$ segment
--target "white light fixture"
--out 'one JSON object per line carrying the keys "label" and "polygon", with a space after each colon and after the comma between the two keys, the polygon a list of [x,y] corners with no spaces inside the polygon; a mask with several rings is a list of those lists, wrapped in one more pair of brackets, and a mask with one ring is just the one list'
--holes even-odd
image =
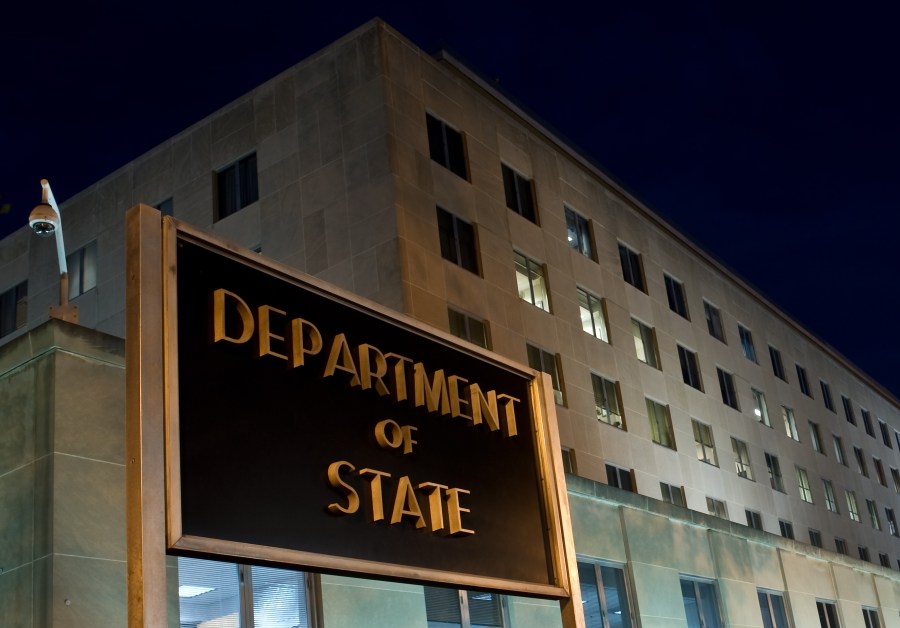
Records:
{"label": "white light fixture", "polygon": [[42,202],[33,209],[29,217],[29,225],[39,237],[55,237],[60,275],[60,302],[58,306],[50,306],[49,316],[77,324],[79,319],[77,306],[68,303],[68,278],[66,258],[61,221],[61,214],[50,187],[49,182],[45,179],[41,179]]}
{"label": "white light fixture", "polygon": [[178,591],[179,598],[193,598],[215,590],[215,587],[208,587],[189,585],[180,585]]}

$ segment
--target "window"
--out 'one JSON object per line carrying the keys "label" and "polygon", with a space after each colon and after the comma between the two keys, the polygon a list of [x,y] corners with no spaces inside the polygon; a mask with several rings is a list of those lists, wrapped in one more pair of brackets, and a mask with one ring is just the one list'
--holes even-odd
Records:
{"label": "window", "polygon": [[893,487],[896,493],[900,494],[900,472],[898,469],[891,467],[890,471],[892,479]]}
{"label": "window", "polygon": [[845,490],[845,497],[848,509],[848,514],[851,520],[859,522],[860,520],[857,502],[855,494],[853,491]]}
{"label": "window", "polygon": [[625,571],[622,567],[603,563],[590,563],[579,561],[577,565],[580,583],[585,625],[594,628],[629,628],[633,625],[630,607],[629,592]]}
{"label": "window", "polygon": [[835,547],[837,552],[844,555],[848,555],[848,549],[847,545],[846,540],[836,537],[835,540]]}
{"label": "window", "polygon": [[797,478],[799,493],[802,500],[808,503],[813,503],[813,499],[810,486],[808,475],[805,469],[795,466]]}
{"label": "window", "polygon": [[805,368],[797,364],[796,367],[797,376],[800,389],[803,394],[809,397],[812,397],[811,391],[809,385]]}
{"label": "window", "polygon": [[707,496],[706,501],[708,513],[717,517],[728,520],[727,507],[724,501]]}
{"label": "window", "polygon": [[771,487],[775,490],[782,492],[784,492],[784,487],[778,457],[766,452],[765,457]]}
{"label": "window", "polygon": [[526,347],[529,366],[534,369],[548,373],[551,377],[554,394],[554,400],[557,405],[564,405],[564,397],[560,372],[558,367],[557,356],[532,345],[527,343]]}
{"label": "window", "polygon": [[258,195],[257,162],[255,153],[245,157],[217,172],[215,177],[217,189],[216,203],[217,211],[216,220],[220,220],[257,201]]}
{"label": "window", "polygon": [[669,307],[671,310],[684,318],[689,320],[689,316],[684,287],[683,283],[666,274],[665,273],[664,277]]}
{"label": "window", "polygon": [[577,474],[577,469],[574,451],[568,448],[561,448],[561,456],[564,472],[568,474]]}
{"label": "window", "polygon": [[822,448],[820,433],[819,428],[817,424],[809,420],[808,424],[809,428],[810,440],[812,446],[815,451],[824,455],[824,452]]}
{"label": "window", "polygon": [[484,348],[489,348],[488,330],[485,322],[448,307],[448,312],[450,331],[453,335],[473,343]]}
{"label": "window", "polygon": [[774,375],[782,380],[787,381],[783,365],[781,354],[779,350],[769,345],[769,351]]}
{"label": "window", "polygon": [[641,258],[640,254],[620,243],[618,246],[621,265],[625,281],[640,290],[646,292]]}
{"label": "window", "polygon": [[865,432],[871,437],[875,438],[874,428],[872,423],[870,413],[865,409],[861,408],[860,410],[864,425]]}
{"label": "window", "polygon": [[697,357],[696,353],[678,345],[677,347],[682,374],[684,383],[701,391],[703,390],[702,385]]}
{"label": "window", "polygon": [[711,465],[718,466],[718,462],[713,439],[712,428],[708,425],[692,419],[692,426],[696,449],[697,459]]}
{"label": "window", "polygon": [[717,372],[723,403],[739,411],[739,405],[734,382],[734,378],[732,374],[717,367]]}
{"label": "window", "polygon": [[788,437],[792,438],[794,440],[799,441],[799,436],[797,431],[796,424],[794,417],[793,410],[782,405],[782,412],[785,430]]}
{"label": "window", "polygon": [[605,466],[607,477],[607,485],[631,492],[634,492],[634,488],[631,471],[607,463]]}
{"label": "window", "polygon": [[820,382],[823,400],[825,407],[835,413],[835,408],[832,400],[830,385],[824,381],[820,380]]}
{"label": "window", "polygon": [[601,376],[591,373],[592,384],[596,411],[598,420],[624,430],[624,422],[622,416],[618,387],[615,383]]}
{"label": "window", "polygon": [[873,608],[867,608],[863,607],[862,611],[865,624],[865,628],[880,628],[880,623],[878,615],[877,609]]}
{"label": "window", "polygon": [[882,437],[883,442],[885,446],[892,449],[893,447],[888,428],[885,422],[879,419],[879,426]]}
{"label": "window", "polygon": [[427,627],[432,628],[466,628],[501,627],[505,625],[503,608],[500,595],[493,593],[459,590],[424,586]]}
{"label": "window", "polygon": [[849,423],[856,425],[856,421],[852,406],[851,401],[848,397],[842,395],[842,402],[846,418]]}
{"label": "window", "polygon": [[732,437],[731,439],[734,456],[735,467],[737,475],[745,479],[753,480],[753,476],[749,456],[747,445],[744,441],[739,440]]}
{"label": "window", "polygon": [[437,206],[437,215],[441,254],[443,258],[477,275],[479,271],[476,239],[474,226],[441,208]]}
{"label": "window", "polygon": [[746,519],[748,527],[758,530],[762,531],[764,530],[760,513],[756,511],[749,510],[745,510]]}
{"label": "window", "polygon": [[708,330],[710,335],[724,343],[725,341],[724,329],[722,323],[720,310],[708,302],[704,300],[703,304]]}
{"label": "window", "polygon": [[833,602],[817,600],[816,605],[820,623],[820,628],[841,628],[837,618],[837,614],[835,605]]}
{"label": "window", "polygon": [[567,229],[567,239],[569,246],[590,259],[594,259],[592,240],[590,229],[589,221],[566,206],[564,210]]}
{"label": "window", "polygon": [[755,348],[752,337],[752,333],[746,328],[738,324],[740,341],[744,357],[757,364],[757,358]]}
{"label": "window", "polygon": [[462,134],[442,121],[427,113],[426,119],[430,156],[432,160],[438,163],[463,179],[468,179],[464,141]]}
{"label": "window", "polygon": [[684,495],[683,488],[679,486],[675,486],[660,482],[661,493],[663,501],[682,507],[686,506]]}
{"label": "window", "polygon": [[874,500],[867,499],[866,502],[871,526],[876,530],[881,531],[881,524],[877,509],[877,506]]}
{"label": "window", "polygon": [[671,449],[675,449],[675,443],[672,430],[668,407],[650,399],[646,399],[646,403],[653,442],[662,445]]}
{"label": "window", "polygon": [[632,319],[632,328],[637,358],[641,361],[655,368],[660,368],[655,336],[653,329],[635,319]]}
{"label": "window", "polygon": [[764,393],[755,389],[751,389],[754,405],[754,413],[758,421],[769,427],[771,426],[768,414],[766,401]]}
{"label": "window", "polygon": [[715,628],[722,627],[714,586],[712,582],[691,579],[682,577],[680,582],[687,620],[687,625],[692,627]]}
{"label": "window", "polygon": [[66,260],[69,284],[68,289],[68,298],[73,299],[96,287],[97,283],[97,241],[93,241],[67,256]]}
{"label": "window", "polygon": [[605,342],[609,342],[609,340],[603,305],[599,298],[579,288],[577,291],[580,309],[580,313],[583,330]]}
{"label": "window", "polygon": [[882,463],[880,459],[873,457],[873,462],[876,474],[878,480],[881,485],[887,487],[886,477],[884,472]]}
{"label": "window", "polygon": [[886,520],[888,524],[888,530],[891,535],[896,537],[900,536],[900,531],[898,531],[897,523],[894,512],[892,508],[885,507]]}
{"label": "window", "polygon": [[839,511],[833,487],[831,480],[823,479],[823,485],[826,509],[837,514]]}
{"label": "window", "polygon": [[544,269],[541,264],[515,251],[514,256],[516,273],[517,287],[520,298],[550,313],[550,306],[544,274]]}
{"label": "window", "polygon": [[507,207],[533,223],[537,223],[537,217],[535,207],[532,181],[505,165],[501,164],[506,202]]}
{"label": "window", "polygon": [[822,540],[821,532],[814,529],[810,528],[808,529],[810,544],[816,547],[821,548],[823,547]]}
{"label": "window", "polygon": [[173,198],[169,197],[156,205],[156,207],[160,212],[162,216],[172,216],[174,212],[174,207]]}
{"label": "window", "polygon": [[868,548],[864,546],[858,546],[858,554],[860,559],[865,561],[870,562],[870,557]]}
{"label": "window", "polygon": [[858,472],[864,476],[868,478],[869,474],[867,466],[864,455],[861,449],[854,446],[854,452],[857,465]]}
{"label": "window", "polygon": [[27,321],[27,303],[28,299],[27,288],[27,281],[24,281],[0,294],[0,337],[5,336],[25,325]]}
{"label": "window", "polygon": [[845,456],[841,438],[833,434],[833,445],[836,459],[841,465],[847,466],[846,458]]}
{"label": "window", "polygon": [[789,628],[786,616],[783,596],[778,593],[761,590],[758,590],[758,599],[764,628]]}
{"label": "window", "polygon": [[302,572],[259,566],[253,566],[192,558],[178,557],[178,586],[180,626],[210,625],[221,626],[292,626],[305,628],[310,625],[309,617],[310,601],[307,596],[306,575]]}
{"label": "window", "polygon": [[791,522],[784,520],[779,520],[779,527],[781,536],[792,540],[795,538],[793,526]]}
{"label": "window", "polygon": [[885,553],[880,553],[879,556],[879,562],[883,567],[890,568],[890,563],[889,556]]}

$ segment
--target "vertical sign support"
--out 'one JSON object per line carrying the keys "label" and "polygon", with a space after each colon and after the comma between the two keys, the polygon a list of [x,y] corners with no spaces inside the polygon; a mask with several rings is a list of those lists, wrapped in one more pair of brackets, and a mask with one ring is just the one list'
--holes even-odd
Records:
{"label": "vertical sign support", "polygon": [[163,627],[168,625],[166,593],[164,441],[163,415],[164,393],[163,367],[164,347],[162,335],[163,307],[162,275],[163,271],[161,214],[147,205],[137,205],[126,212],[126,467],[128,628]]}

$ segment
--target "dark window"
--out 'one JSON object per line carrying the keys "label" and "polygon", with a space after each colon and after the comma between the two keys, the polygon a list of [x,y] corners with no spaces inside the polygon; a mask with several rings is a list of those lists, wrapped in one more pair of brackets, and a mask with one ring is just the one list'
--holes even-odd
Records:
{"label": "dark window", "polygon": [[257,201],[258,195],[257,160],[255,153],[243,158],[216,173],[217,191],[217,211],[216,220],[220,220]]}
{"label": "dark window", "polygon": [[848,397],[842,395],[841,397],[846,419],[850,424],[856,425],[856,420],[851,401]]}
{"label": "dark window", "polygon": [[24,281],[0,294],[0,337],[5,336],[25,325],[27,320],[27,306],[28,298],[27,281]]}
{"label": "dark window", "polygon": [[835,537],[835,544],[836,552],[844,555],[848,555],[848,549],[847,544],[845,539]]}
{"label": "dark window", "polygon": [[783,520],[779,520],[779,525],[780,533],[784,538],[793,539],[795,538],[794,533],[793,526],[791,522]]}
{"label": "dark window", "polygon": [[900,536],[900,531],[898,531],[897,523],[893,509],[886,507],[885,510],[886,519],[888,523],[888,530],[891,535],[896,537]]}
{"label": "dark window", "polygon": [[630,492],[634,492],[632,479],[630,471],[610,464],[606,464],[607,484]]}
{"label": "dark window", "polygon": [[740,325],[739,326],[739,334],[743,356],[755,363],[757,362],[755,347],[750,330]]}
{"label": "dark window", "polygon": [[749,510],[745,510],[747,526],[760,531],[764,530],[760,512]]}
{"label": "dark window", "polygon": [[824,455],[825,453],[822,446],[820,433],[819,428],[817,424],[811,421],[808,422],[809,427],[810,439],[811,444],[814,450],[815,451]]}
{"label": "dark window", "polygon": [[833,412],[835,412],[833,401],[831,394],[830,385],[825,382],[820,380],[821,389],[823,398],[823,402],[825,407]]}
{"label": "dark window", "polygon": [[766,452],[765,457],[771,488],[780,492],[784,492],[783,480],[778,457]]}
{"label": "dark window", "polygon": [[682,507],[685,507],[686,502],[684,496],[683,488],[679,486],[675,486],[660,482],[661,493],[663,501]]}
{"label": "dark window", "polygon": [[475,318],[458,311],[448,308],[448,312],[450,332],[457,337],[464,339],[484,348],[489,348],[489,342],[487,326],[484,321]]}
{"label": "dark window", "polygon": [[820,628],[841,628],[837,618],[837,614],[835,604],[831,602],[817,600],[816,603],[820,624]]}
{"label": "dark window", "polygon": [[758,600],[764,628],[789,628],[785,610],[784,600],[782,595],[778,593],[758,590]]}
{"label": "dark window", "polygon": [[618,247],[619,251],[620,260],[625,281],[640,290],[646,292],[641,258],[640,254],[620,243]]}
{"label": "dark window", "polygon": [[736,393],[733,375],[720,368],[717,368],[718,379],[723,402],[727,405],[737,410],[739,410],[738,398]]}
{"label": "dark window", "polygon": [[564,472],[568,474],[577,474],[575,457],[575,453],[573,450],[566,448],[561,448],[561,455]]}
{"label": "dark window", "polygon": [[689,316],[684,287],[683,283],[673,278],[668,275],[664,275],[665,284],[667,293],[668,303],[671,310],[681,316],[689,320]]}
{"label": "dark window", "polygon": [[426,118],[430,155],[431,159],[440,164],[463,179],[468,179],[464,142],[462,134],[445,123],[429,114],[426,114]]}
{"label": "dark window", "polygon": [[774,375],[785,381],[787,381],[783,366],[783,364],[780,351],[772,346],[769,346],[769,351]]}
{"label": "dark window", "polygon": [[864,619],[865,628],[880,628],[881,625],[880,622],[877,609],[873,608],[863,608],[862,611]]}
{"label": "dark window", "polygon": [[854,452],[857,465],[858,471],[861,474],[865,477],[869,477],[869,473],[863,452],[860,448],[854,446]]}
{"label": "dark window", "polygon": [[864,425],[865,432],[871,437],[875,438],[874,428],[871,419],[870,413],[866,410],[861,408],[861,414]]}
{"label": "dark window", "polygon": [[864,546],[858,546],[858,554],[860,559],[865,561],[870,562],[870,557],[868,548]]}
{"label": "dark window", "polygon": [[530,368],[548,373],[551,377],[554,393],[554,398],[557,405],[564,405],[564,398],[561,378],[556,356],[530,344],[527,344],[527,355]]}
{"label": "dark window", "polygon": [[798,382],[801,392],[808,397],[812,397],[811,391],[809,385],[805,368],[797,364],[796,369],[798,380]]}
{"label": "dark window", "polygon": [[883,443],[889,448],[893,449],[892,443],[887,425],[884,421],[879,420],[879,426],[882,437]]}
{"label": "dark window", "polygon": [[519,174],[504,164],[501,165],[506,202],[507,207],[532,222],[537,223],[537,217],[535,209],[533,189],[532,181]]}
{"label": "dark window", "polygon": [[721,313],[719,309],[708,302],[704,300],[704,310],[708,328],[710,335],[724,343],[726,342],[725,337],[724,330],[721,318]]}
{"label": "dark window", "polygon": [[427,625],[463,628],[500,627],[504,626],[500,595],[493,593],[461,590],[424,586]]}
{"label": "dark window", "polygon": [[622,567],[595,563],[577,562],[581,592],[582,604],[586,626],[602,628],[627,628],[633,626],[625,571]]}
{"label": "dark window", "polygon": [[810,528],[808,529],[810,544],[816,547],[823,548],[821,532],[817,530]]}
{"label": "dark window", "polygon": [[477,247],[474,227],[470,224],[443,209],[438,206],[437,213],[440,243],[442,257],[478,275]]}
{"label": "dark window", "polygon": [[97,283],[97,243],[94,241],[68,255],[66,260],[69,280],[68,293],[69,299],[73,299],[96,287]]}
{"label": "dark window", "polygon": [[836,459],[841,465],[848,466],[844,452],[841,438],[833,434],[833,445]]}
{"label": "dark window", "polygon": [[564,207],[567,230],[567,239],[569,246],[590,259],[594,259],[592,242],[589,221],[569,208]]}
{"label": "dark window", "polygon": [[713,583],[705,581],[701,581],[685,578],[681,578],[681,584],[682,594],[688,626],[702,626],[706,628],[721,628],[722,624],[719,612],[717,600]]}
{"label": "dark window", "polygon": [[889,556],[885,553],[880,553],[879,556],[879,561],[882,567],[890,568],[890,563]]}
{"label": "dark window", "polygon": [[699,390],[703,391],[697,356],[696,353],[678,345],[677,347],[683,378],[684,383]]}
{"label": "dark window", "polygon": [[668,407],[650,399],[645,399],[651,431],[652,440],[656,443],[671,449],[675,449],[675,441]]}
{"label": "dark window", "polygon": [[722,519],[728,520],[727,507],[724,501],[707,496],[706,501],[708,513]]}
{"label": "dark window", "polygon": [[887,487],[886,477],[881,460],[873,456],[873,461],[876,472],[877,479],[878,479],[880,484]]}

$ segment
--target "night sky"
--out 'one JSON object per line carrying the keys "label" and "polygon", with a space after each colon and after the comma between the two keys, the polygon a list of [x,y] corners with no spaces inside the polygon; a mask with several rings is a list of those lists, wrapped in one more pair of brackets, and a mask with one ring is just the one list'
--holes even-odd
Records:
{"label": "night sky", "polygon": [[593,3],[585,10],[566,2],[535,5],[500,3],[330,3],[332,11],[301,2],[287,4],[262,0],[242,5],[179,6],[162,3],[72,3],[27,14],[8,8],[0,10],[0,203],[12,206],[0,215],[0,237],[21,227],[40,198],[39,179],[48,177],[60,202],[375,16],[379,16],[428,52],[448,49],[573,144],[649,206],[886,387],[900,397],[900,327],[897,323],[899,253],[895,243],[900,217],[900,89],[898,83],[900,10],[885,3],[714,2]]}

